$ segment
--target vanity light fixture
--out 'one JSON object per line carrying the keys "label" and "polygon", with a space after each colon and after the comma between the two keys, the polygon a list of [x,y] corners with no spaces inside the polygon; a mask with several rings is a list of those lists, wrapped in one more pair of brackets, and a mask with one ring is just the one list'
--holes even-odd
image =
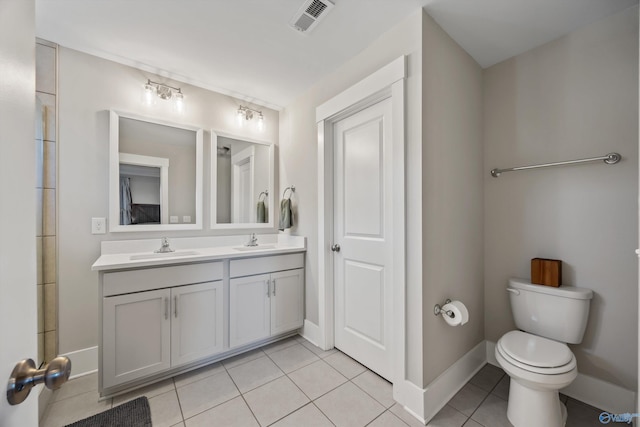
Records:
{"label": "vanity light fixture", "polygon": [[146,105],[154,105],[157,97],[166,100],[173,100],[173,105],[175,110],[180,113],[184,111],[184,96],[180,88],[175,87],[152,81],[149,78],[144,86],[143,100]]}
{"label": "vanity light fixture", "polygon": [[257,110],[241,105],[237,111],[237,119],[239,125],[243,125],[244,122],[252,120],[254,116],[257,117],[257,128],[260,132],[264,130],[264,116],[262,111]]}

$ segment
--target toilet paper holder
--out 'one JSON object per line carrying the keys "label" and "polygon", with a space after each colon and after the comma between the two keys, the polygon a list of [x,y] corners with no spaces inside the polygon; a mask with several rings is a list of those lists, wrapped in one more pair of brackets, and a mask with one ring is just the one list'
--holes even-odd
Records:
{"label": "toilet paper holder", "polygon": [[[450,318],[454,318],[455,314],[450,310],[443,310],[441,305],[437,303],[434,307],[434,315],[438,316],[439,315],[446,315],[450,317]],[[450,299],[447,299],[443,305],[444,305],[448,304],[452,302]]]}

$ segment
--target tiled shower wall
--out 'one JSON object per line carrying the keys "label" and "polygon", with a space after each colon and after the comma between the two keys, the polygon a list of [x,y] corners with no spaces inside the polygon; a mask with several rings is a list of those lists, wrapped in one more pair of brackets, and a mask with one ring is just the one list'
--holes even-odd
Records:
{"label": "tiled shower wall", "polygon": [[36,197],[37,203],[36,236],[37,258],[38,338],[38,364],[52,360],[57,354],[57,280],[56,267],[57,263],[56,236],[56,96],[57,45],[38,39],[36,43],[36,161]]}

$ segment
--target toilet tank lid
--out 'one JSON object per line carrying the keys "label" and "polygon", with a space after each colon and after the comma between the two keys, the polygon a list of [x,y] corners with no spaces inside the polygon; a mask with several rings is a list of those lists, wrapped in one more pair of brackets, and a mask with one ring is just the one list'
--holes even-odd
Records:
{"label": "toilet tank lid", "polygon": [[593,291],[589,289],[569,286],[554,287],[542,285],[532,284],[528,279],[512,278],[509,281],[509,287],[526,291],[552,295],[575,299],[592,299],[593,295]]}

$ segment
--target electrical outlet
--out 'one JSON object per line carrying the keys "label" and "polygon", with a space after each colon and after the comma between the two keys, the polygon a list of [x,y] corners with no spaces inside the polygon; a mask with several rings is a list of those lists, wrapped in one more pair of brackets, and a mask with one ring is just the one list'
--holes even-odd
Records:
{"label": "electrical outlet", "polygon": [[183,223],[191,223],[191,216],[183,216]]}
{"label": "electrical outlet", "polygon": [[106,219],[104,218],[92,218],[92,223],[91,221],[92,226],[91,230],[92,234],[105,234],[106,232]]}
{"label": "electrical outlet", "polygon": [[179,221],[179,217],[177,216],[170,216],[169,221],[172,224],[178,223]]}

